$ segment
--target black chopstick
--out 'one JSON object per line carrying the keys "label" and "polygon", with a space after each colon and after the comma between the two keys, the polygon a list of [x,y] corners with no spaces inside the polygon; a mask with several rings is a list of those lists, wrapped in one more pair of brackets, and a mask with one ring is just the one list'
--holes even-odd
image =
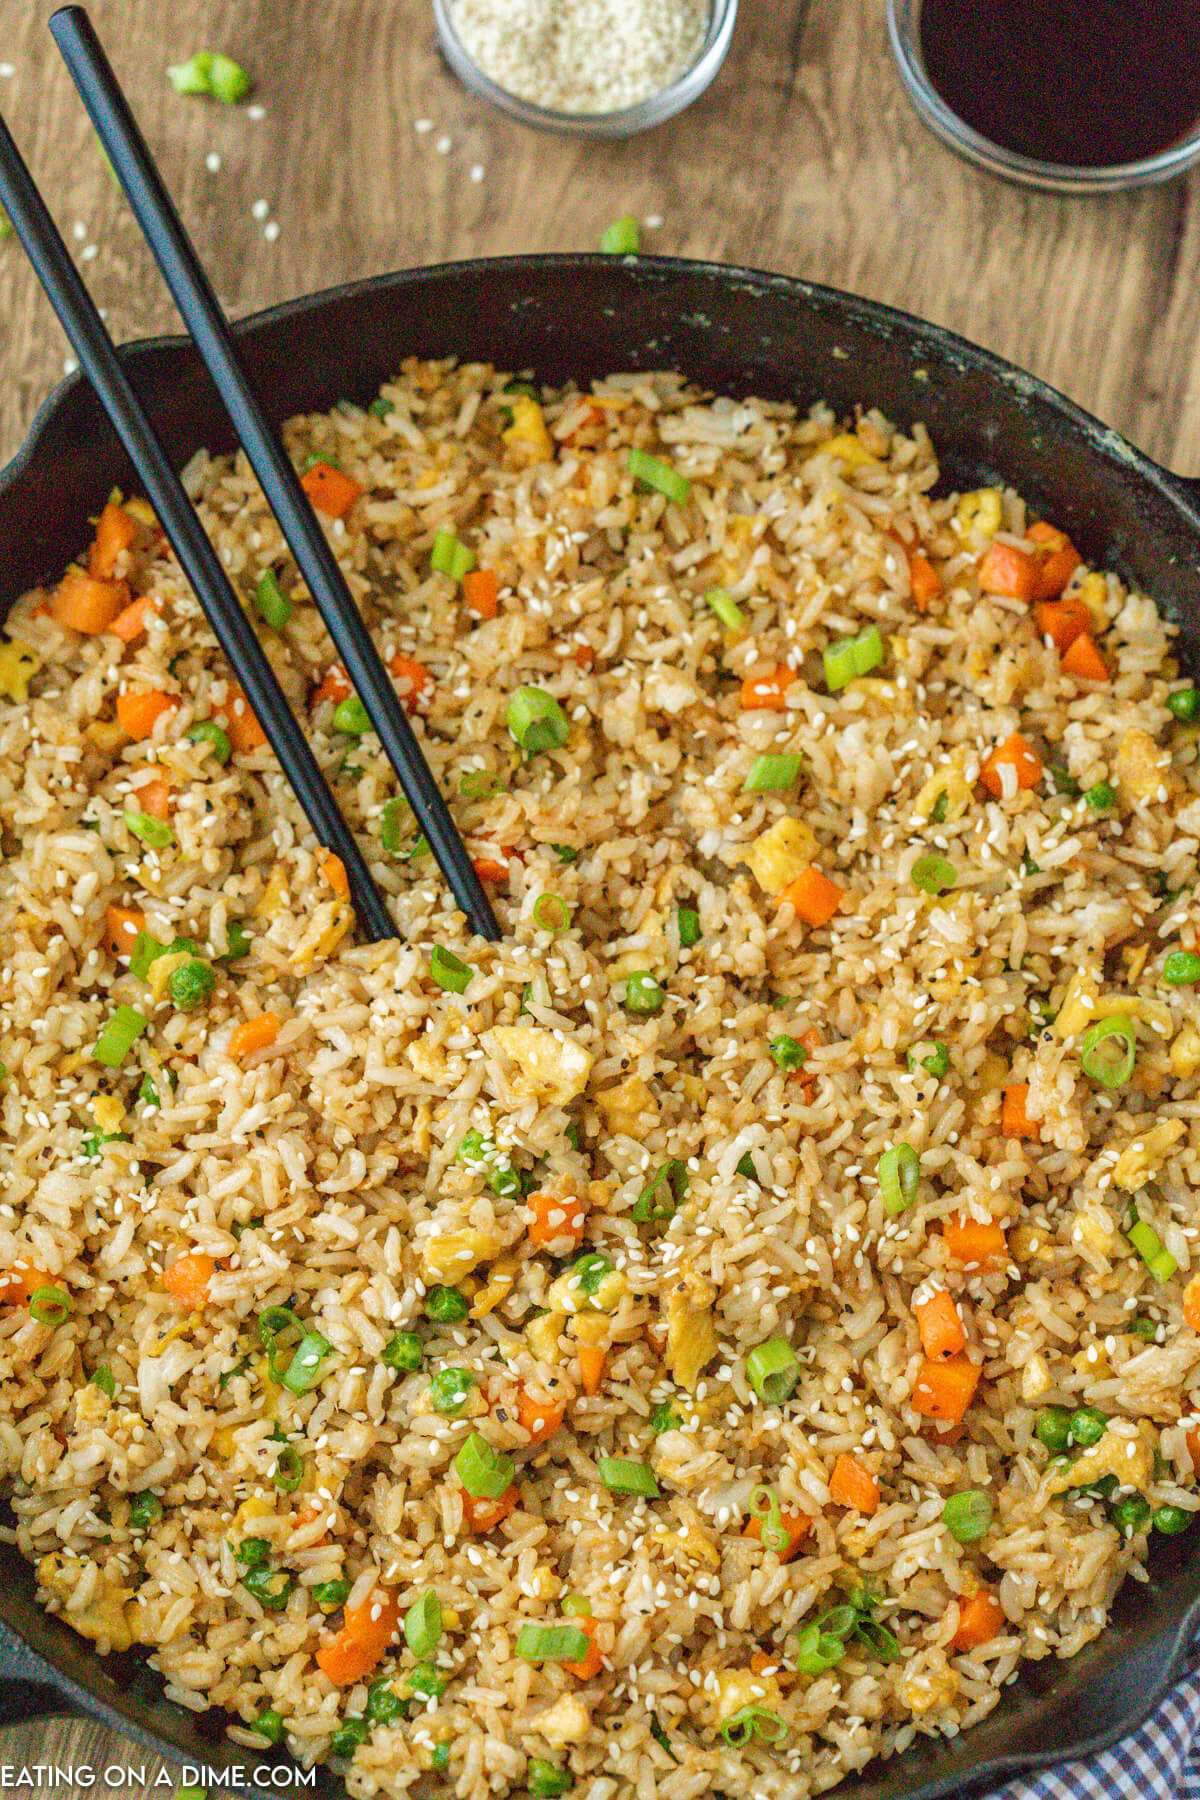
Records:
{"label": "black chopstick", "polygon": [[251,382],[227,322],[86,12],[70,5],[53,13],[48,24],[103,146],[188,329],[198,347],[252,467],[341,658],[436,859],[474,931],[496,941],[501,934],[486,893],[310,503]]}
{"label": "black chopstick", "polygon": [[390,911],[345,820],[196,512],[125,372],[115,347],[4,121],[0,117],[0,199],[87,375],[135,468],[147,496],[197,597],[319,840],[343,861],[353,902],[363,929],[374,941],[398,935]]}

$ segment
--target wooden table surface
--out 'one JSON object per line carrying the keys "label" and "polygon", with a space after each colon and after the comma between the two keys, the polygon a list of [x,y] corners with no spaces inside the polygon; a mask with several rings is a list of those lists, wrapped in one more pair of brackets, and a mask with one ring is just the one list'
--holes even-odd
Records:
{"label": "wooden table surface", "polygon": [[[636,141],[605,146],[538,136],[495,114],[460,88],[438,56],[427,0],[92,0],[92,14],[225,303],[241,314],[297,292],[401,266],[479,254],[594,247],[605,224],[629,211],[645,221],[643,245],[658,252],[755,264],[841,285],[944,323],[1045,377],[1178,471],[1200,473],[1200,176],[1123,198],[1067,200],[1009,188],[975,172],[929,137],[913,115],[890,62],[881,0],[744,0],[731,56],[714,89],[683,117]],[[52,0],[0,0],[0,104],[118,337],[173,329],[171,308],[43,29]],[[65,345],[16,244],[0,247],[0,460],[14,451],[40,402],[63,371]],[[147,1761],[148,1780],[121,1786],[126,1795],[149,1793],[160,1765],[97,1728],[75,1724],[8,1732],[0,1760],[105,1764]],[[164,65],[202,47],[227,49],[258,76],[257,113],[177,97],[165,80]]]}

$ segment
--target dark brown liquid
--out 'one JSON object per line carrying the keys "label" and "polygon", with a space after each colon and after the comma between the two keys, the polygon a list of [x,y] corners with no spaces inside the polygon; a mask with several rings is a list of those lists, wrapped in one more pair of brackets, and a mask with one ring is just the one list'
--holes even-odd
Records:
{"label": "dark brown liquid", "polygon": [[1078,167],[1107,166],[1136,161],[1169,148],[1200,120],[1200,0],[990,0],[921,0],[920,44],[928,77],[951,110],[993,143],[1029,157]]}

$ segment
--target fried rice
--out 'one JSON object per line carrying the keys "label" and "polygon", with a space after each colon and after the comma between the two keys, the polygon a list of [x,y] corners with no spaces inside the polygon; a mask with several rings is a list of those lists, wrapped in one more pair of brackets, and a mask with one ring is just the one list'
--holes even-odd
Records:
{"label": "fried rice", "polygon": [[358,942],[340,868],[311,834],[147,507],[117,496],[99,528],[91,569],[17,605],[0,652],[0,1134],[0,1467],[44,1602],[104,1652],[144,1645],[174,1701],[230,1713],[234,1738],[344,1765],[351,1794],[402,1793],[433,1769],[466,1800],[507,1792],[682,1800],[713,1792],[803,1797],[926,1733],[954,1734],[988,1714],[1023,1659],[1069,1656],[1102,1631],[1117,1587],[1198,1509],[1200,1298],[1190,1285],[1200,1169],[1197,705],[1154,604],[1078,558],[1010,489],[943,495],[924,430],[703,395],[667,374],[543,391],[484,367],[410,362],[375,404],[292,421],[284,434],[493,897],[504,942],[472,939],[416,830],[243,458],[193,459],[188,485],[394,912],[395,941]]}

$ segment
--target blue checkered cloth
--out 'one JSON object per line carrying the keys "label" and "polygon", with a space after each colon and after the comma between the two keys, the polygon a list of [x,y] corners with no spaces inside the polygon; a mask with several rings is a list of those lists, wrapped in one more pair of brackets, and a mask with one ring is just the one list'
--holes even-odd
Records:
{"label": "blue checkered cloth", "polygon": [[1200,1658],[1194,1658],[1188,1671],[1138,1731],[1092,1759],[1064,1763],[1035,1775],[1015,1778],[994,1791],[988,1800],[1200,1800]]}

